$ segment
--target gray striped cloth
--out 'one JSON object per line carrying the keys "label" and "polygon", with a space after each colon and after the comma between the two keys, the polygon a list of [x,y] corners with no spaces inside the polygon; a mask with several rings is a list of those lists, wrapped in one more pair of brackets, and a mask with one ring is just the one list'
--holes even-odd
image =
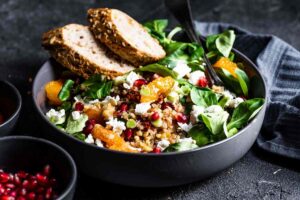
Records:
{"label": "gray striped cloth", "polygon": [[196,23],[196,28],[204,35],[219,33],[227,29],[233,29],[237,35],[237,38],[235,44],[235,48],[242,52],[254,62],[255,62],[267,83],[267,89],[269,94],[268,105],[265,120],[260,134],[257,140],[257,145],[261,148],[272,153],[296,159],[300,159],[300,52],[285,42],[275,36],[255,34],[249,32],[232,25],[220,23]]}

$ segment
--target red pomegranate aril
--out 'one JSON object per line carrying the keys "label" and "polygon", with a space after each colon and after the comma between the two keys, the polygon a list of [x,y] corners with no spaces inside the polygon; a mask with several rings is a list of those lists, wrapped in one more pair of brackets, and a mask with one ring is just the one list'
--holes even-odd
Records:
{"label": "red pomegranate aril", "polygon": [[37,173],[36,176],[38,183],[43,184],[47,184],[48,182],[48,180],[47,176],[45,176],[39,173]]}
{"label": "red pomegranate aril", "polygon": [[158,120],[160,117],[159,113],[158,112],[154,112],[151,116],[151,120],[154,121]]}
{"label": "red pomegranate aril", "polygon": [[26,188],[21,188],[18,193],[20,194],[18,195],[24,196],[28,193],[27,192]]}
{"label": "red pomegranate aril", "polygon": [[132,129],[126,129],[124,132],[124,134],[125,140],[129,141],[132,137],[133,133]]}
{"label": "red pomegranate aril", "polygon": [[1,200],[15,200],[15,197],[9,195],[5,195],[1,197]]}
{"label": "red pomegranate aril", "polygon": [[86,121],[86,125],[92,124],[93,125],[97,124],[96,123],[96,120],[94,119],[90,119]]}
{"label": "red pomegranate aril", "polygon": [[83,132],[87,135],[91,133],[94,127],[94,125],[93,124],[89,124],[84,128]]}
{"label": "red pomegranate aril", "polygon": [[75,110],[78,111],[82,111],[84,108],[84,104],[80,102],[77,102],[75,105]]}
{"label": "red pomegranate aril", "polygon": [[43,170],[43,174],[47,176],[49,176],[51,171],[51,169],[50,165],[46,165]]}
{"label": "red pomegranate aril", "polygon": [[177,114],[176,118],[177,122],[183,123],[187,123],[188,119],[187,116],[182,113],[178,113],[180,114]]}
{"label": "red pomegranate aril", "polygon": [[11,183],[8,183],[4,186],[7,188],[11,188],[11,189],[15,188],[15,185]]}
{"label": "red pomegranate aril", "polygon": [[198,85],[201,87],[207,87],[208,85],[208,79],[207,81],[206,77],[201,77],[198,81]]}
{"label": "red pomegranate aril", "polygon": [[43,193],[44,193],[45,189],[44,187],[40,187],[36,189],[36,192],[40,194]]}
{"label": "red pomegranate aril", "polygon": [[26,200],[26,198],[22,196],[20,196],[16,199],[19,200]]}
{"label": "red pomegranate aril", "polygon": [[121,112],[126,112],[128,109],[128,104],[126,103],[121,103],[120,107],[119,108]]}
{"label": "red pomegranate aril", "polygon": [[174,109],[175,108],[173,104],[169,102],[163,102],[161,106],[161,109],[165,110],[166,109],[169,107],[172,109]]}
{"label": "red pomegranate aril", "polygon": [[13,197],[17,197],[17,192],[15,191],[11,191],[9,195]]}
{"label": "red pomegranate aril", "polygon": [[53,189],[51,187],[46,190],[45,199],[50,199],[52,196]]}
{"label": "red pomegranate aril", "polygon": [[133,85],[136,87],[140,88],[141,86],[147,84],[147,81],[144,79],[137,79],[134,83]]}
{"label": "red pomegranate aril", "polygon": [[34,200],[36,196],[37,195],[33,192],[29,192],[31,193],[28,193],[27,198],[30,200]]}
{"label": "red pomegranate aril", "polygon": [[157,154],[161,153],[161,149],[159,147],[155,147],[155,149],[154,147],[152,152]]}
{"label": "red pomegranate aril", "polygon": [[28,188],[29,184],[29,181],[28,180],[24,180],[22,183],[22,185],[24,188]]}
{"label": "red pomegranate aril", "polygon": [[23,171],[20,171],[16,174],[20,177],[19,178],[23,179],[27,177],[28,175],[29,174]]}
{"label": "red pomegranate aril", "polygon": [[21,181],[18,175],[16,173],[14,176],[14,183],[17,185],[21,184]]}
{"label": "red pomegranate aril", "polygon": [[4,172],[0,173],[0,181],[1,183],[5,183],[9,181],[10,179],[10,175],[6,173],[2,173]]}

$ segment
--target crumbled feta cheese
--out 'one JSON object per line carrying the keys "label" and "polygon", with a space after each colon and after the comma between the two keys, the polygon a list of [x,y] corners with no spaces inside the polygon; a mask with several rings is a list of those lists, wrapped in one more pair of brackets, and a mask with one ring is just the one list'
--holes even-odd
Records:
{"label": "crumbled feta cheese", "polygon": [[92,135],[93,134],[89,134],[85,140],[85,142],[90,144],[94,144],[94,139]]}
{"label": "crumbled feta cheese", "polygon": [[64,123],[66,117],[65,115],[65,111],[66,110],[62,109],[58,111],[57,111],[54,109],[50,109],[46,114],[47,118],[53,123],[56,124],[60,124]]}
{"label": "crumbled feta cheese", "polygon": [[136,114],[141,115],[145,114],[151,107],[150,103],[139,103],[141,104],[136,104],[135,111]]}
{"label": "crumbled feta cheese", "polygon": [[178,142],[188,142],[194,144],[196,144],[196,141],[190,137],[188,138],[183,138],[178,140]]}
{"label": "crumbled feta cheese", "polygon": [[129,90],[131,88],[136,80],[141,79],[141,76],[138,74],[132,71],[127,75],[126,80],[127,86],[124,86],[124,83],[123,85],[127,90],[128,88],[129,86]]}
{"label": "crumbled feta cheese", "polygon": [[92,104],[99,103],[99,99],[96,99],[88,102],[90,103],[88,104]]}
{"label": "crumbled feta cheese", "polygon": [[199,70],[197,70],[195,71],[191,73],[190,72],[189,82],[194,85],[197,85],[200,78],[205,77],[205,73]]}
{"label": "crumbled feta cheese", "polygon": [[80,95],[78,95],[74,97],[75,103],[78,102],[83,102],[83,100]]}
{"label": "crumbled feta cheese", "polygon": [[235,108],[241,103],[245,101],[241,98],[239,97],[232,99],[228,101],[225,105],[225,107],[234,108]]}
{"label": "crumbled feta cheese", "polygon": [[97,140],[96,138],[95,143],[98,147],[104,147],[102,141],[98,139]]}
{"label": "crumbled feta cheese", "polygon": [[174,71],[178,74],[178,78],[182,78],[183,77],[189,73],[191,72],[191,68],[187,65],[185,61],[179,61],[176,66],[176,67],[173,68],[173,72]]}
{"label": "crumbled feta cheese", "polygon": [[205,108],[203,106],[193,105],[192,107],[191,116],[193,120],[193,121],[197,122],[199,121],[198,116],[204,112]]}
{"label": "crumbled feta cheese", "polygon": [[187,132],[194,126],[190,123],[188,124],[186,123],[180,123],[178,122],[179,127],[184,131]]}
{"label": "crumbled feta cheese", "polygon": [[228,90],[226,90],[222,92],[222,95],[229,98],[230,99],[232,99],[236,97],[236,95]]}
{"label": "crumbled feta cheese", "polygon": [[127,129],[126,128],[124,121],[123,123],[123,121],[119,121],[117,118],[113,118],[111,117],[107,123],[106,121],[106,124],[111,126],[113,127],[113,131],[119,134],[123,133],[121,132]]}
{"label": "crumbled feta cheese", "polygon": [[120,99],[119,95],[118,95],[115,97],[108,96],[101,102],[105,104],[110,103],[114,106],[116,106],[118,102]]}
{"label": "crumbled feta cheese", "polygon": [[73,120],[77,120],[80,119],[81,115],[82,114],[78,111],[74,111],[71,113]]}
{"label": "crumbled feta cheese", "polygon": [[124,88],[129,90],[130,89],[131,89],[130,85],[126,83],[123,83],[123,86]]}
{"label": "crumbled feta cheese", "polygon": [[168,141],[169,140],[163,139],[157,143],[157,147],[161,149],[162,151],[167,148],[170,144],[170,142]]}
{"label": "crumbled feta cheese", "polygon": [[221,106],[217,105],[213,105],[208,107],[203,111],[206,113],[216,113],[223,112],[223,108]]}

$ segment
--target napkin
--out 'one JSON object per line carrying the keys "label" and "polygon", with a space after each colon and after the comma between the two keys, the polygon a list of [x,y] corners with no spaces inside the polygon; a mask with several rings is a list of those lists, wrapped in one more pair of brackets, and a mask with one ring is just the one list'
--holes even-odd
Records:
{"label": "napkin", "polygon": [[256,143],[258,147],[272,153],[291,158],[300,159],[300,52],[276,36],[270,35],[255,34],[233,25],[221,23],[202,23],[196,22],[196,29],[204,36],[221,32],[227,29],[233,29],[237,35],[234,47],[243,53],[255,63],[262,74],[267,84],[268,104],[265,119],[260,133],[257,139]]}

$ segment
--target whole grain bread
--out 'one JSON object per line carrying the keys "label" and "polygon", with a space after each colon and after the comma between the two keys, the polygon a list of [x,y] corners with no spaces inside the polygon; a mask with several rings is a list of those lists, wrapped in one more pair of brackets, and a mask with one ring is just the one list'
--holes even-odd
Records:
{"label": "whole grain bread", "polygon": [[93,36],[93,35],[87,26],[76,24],[69,24],[69,25],[51,30],[43,34],[42,41],[42,46],[49,51],[52,57],[62,65],[77,74],[87,78],[91,75],[97,73],[106,75],[112,78],[126,73],[136,68],[133,67],[133,66],[123,61],[115,55],[108,49],[104,45],[97,42]]}
{"label": "whole grain bread", "polygon": [[157,40],[152,37],[143,27],[143,26],[126,14],[116,9],[102,8],[96,9],[88,9],[88,20],[90,24],[90,28],[94,34],[95,38],[97,39],[121,57],[133,64],[133,65],[138,66],[156,62],[166,56],[164,49],[160,45]]}

